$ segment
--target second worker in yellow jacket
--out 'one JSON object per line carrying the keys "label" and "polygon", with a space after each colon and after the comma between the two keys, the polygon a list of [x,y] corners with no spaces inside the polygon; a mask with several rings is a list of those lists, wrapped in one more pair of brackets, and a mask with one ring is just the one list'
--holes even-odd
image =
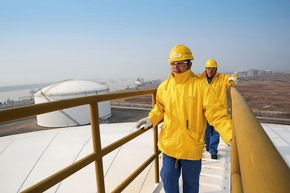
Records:
{"label": "second worker in yellow jacket", "polygon": [[[219,73],[217,71],[218,66],[217,62],[213,59],[208,59],[205,65],[205,70],[200,76],[203,81],[204,82],[209,84],[214,91],[217,97],[222,105],[225,109],[228,109],[227,98],[227,88],[228,88],[235,85],[237,81],[238,77],[234,74],[230,75]],[[205,138],[206,150],[210,152],[212,160],[213,159],[218,159],[218,146],[220,138],[220,134],[216,131],[214,127],[207,122],[205,134]]]}

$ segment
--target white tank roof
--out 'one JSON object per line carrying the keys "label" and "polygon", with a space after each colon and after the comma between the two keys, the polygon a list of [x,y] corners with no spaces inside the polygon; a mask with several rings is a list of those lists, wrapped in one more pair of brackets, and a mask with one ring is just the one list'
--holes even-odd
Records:
{"label": "white tank roof", "polygon": [[61,96],[73,94],[90,93],[94,92],[95,93],[107,91],[109,91],[109,87],[105,85],[102,85],[98,83],[92,81],[80,80],[64,80],[66,81],[58,82],[56,83],[48,86],[35,93],[34,96],[38,96],[42,94],[47,95]]}
{"label": "white tank roof", "polygon": [[[41,103],[66,99],[87,96],[91,96],[99,94],[104,94],[109,93],[109,87],[97,83],[92,81],[78,80],[68,80],[59,82],[46,87],[34,94],[35,104]],[[90,123],[90,109],[89,105],[84,105],[65,109],[37,115],[37,123],[39,126],[50,127],[55,127],[76,126],[88,124]],[[99,117],[102,121],[106,121],[111,115],[110,101],[104,101],[98,103]]]}

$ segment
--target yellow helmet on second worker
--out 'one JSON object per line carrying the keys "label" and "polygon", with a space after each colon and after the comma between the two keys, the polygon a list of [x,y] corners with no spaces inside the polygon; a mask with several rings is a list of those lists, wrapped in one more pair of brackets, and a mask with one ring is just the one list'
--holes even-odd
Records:
{"label": "yellow helmet on second worker", "polygon": [[216,61],[214,59],[211,59],[207,60],[207,61],[205,65],[206,68],[217,68],[217,66],[218,66]]}
{"label": "yellow helmet on second worker", "polygon": [[178,44],[173,48],[171,49],[170,54],[168,61],[171,62],[177,61],[190,60],[194,60],[194,58],[192,54],[190,49],[184,45],[180,44]]}

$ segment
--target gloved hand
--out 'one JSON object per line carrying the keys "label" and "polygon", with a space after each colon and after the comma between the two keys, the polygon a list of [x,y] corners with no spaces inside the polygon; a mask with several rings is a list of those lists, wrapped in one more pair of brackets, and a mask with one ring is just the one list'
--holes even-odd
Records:
{"label": "gloved hand", "polygon": [[228,79],[228,82],[232,81],[237,82],[239,78],[238,77],[236,74],[231,74]]}
{"label": "gloved hand", "polygon": [[147,118],[140,119],[136,125],[136,129],[144,128],[145,129],[149,128],[152,124],[151,120],[146,117]]}

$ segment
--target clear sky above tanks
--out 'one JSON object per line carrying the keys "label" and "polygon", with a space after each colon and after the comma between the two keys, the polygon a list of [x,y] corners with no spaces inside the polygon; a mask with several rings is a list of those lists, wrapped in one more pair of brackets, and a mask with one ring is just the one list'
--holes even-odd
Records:
{"label": "clear sky above tanks", "polygon": [[166,78],[170,68],[167,59],[171,48],[176,44],[181,43],[190,47],[195,58],[192,69],[196,73],[201,73],[204,69],[204,65],[207,59],[212,58],[217,60],[220,72],[231,72],[239,70],[258,69],[278,71],[290,71],[290,11],[290,0],[243,0],[238,1],[224,0],[206,0],[202,1],[194,0],[180,1],[166,0],[148,0],[144,1],[122,0],[111,0],[107,1],[95,0],[52,0],[48,1],[30,0],[0,0],[0,61],[1,71],[0,86],[28,84],[61,81],[67,79],[97,79],[102,80],[126,78],[162,79]]}

